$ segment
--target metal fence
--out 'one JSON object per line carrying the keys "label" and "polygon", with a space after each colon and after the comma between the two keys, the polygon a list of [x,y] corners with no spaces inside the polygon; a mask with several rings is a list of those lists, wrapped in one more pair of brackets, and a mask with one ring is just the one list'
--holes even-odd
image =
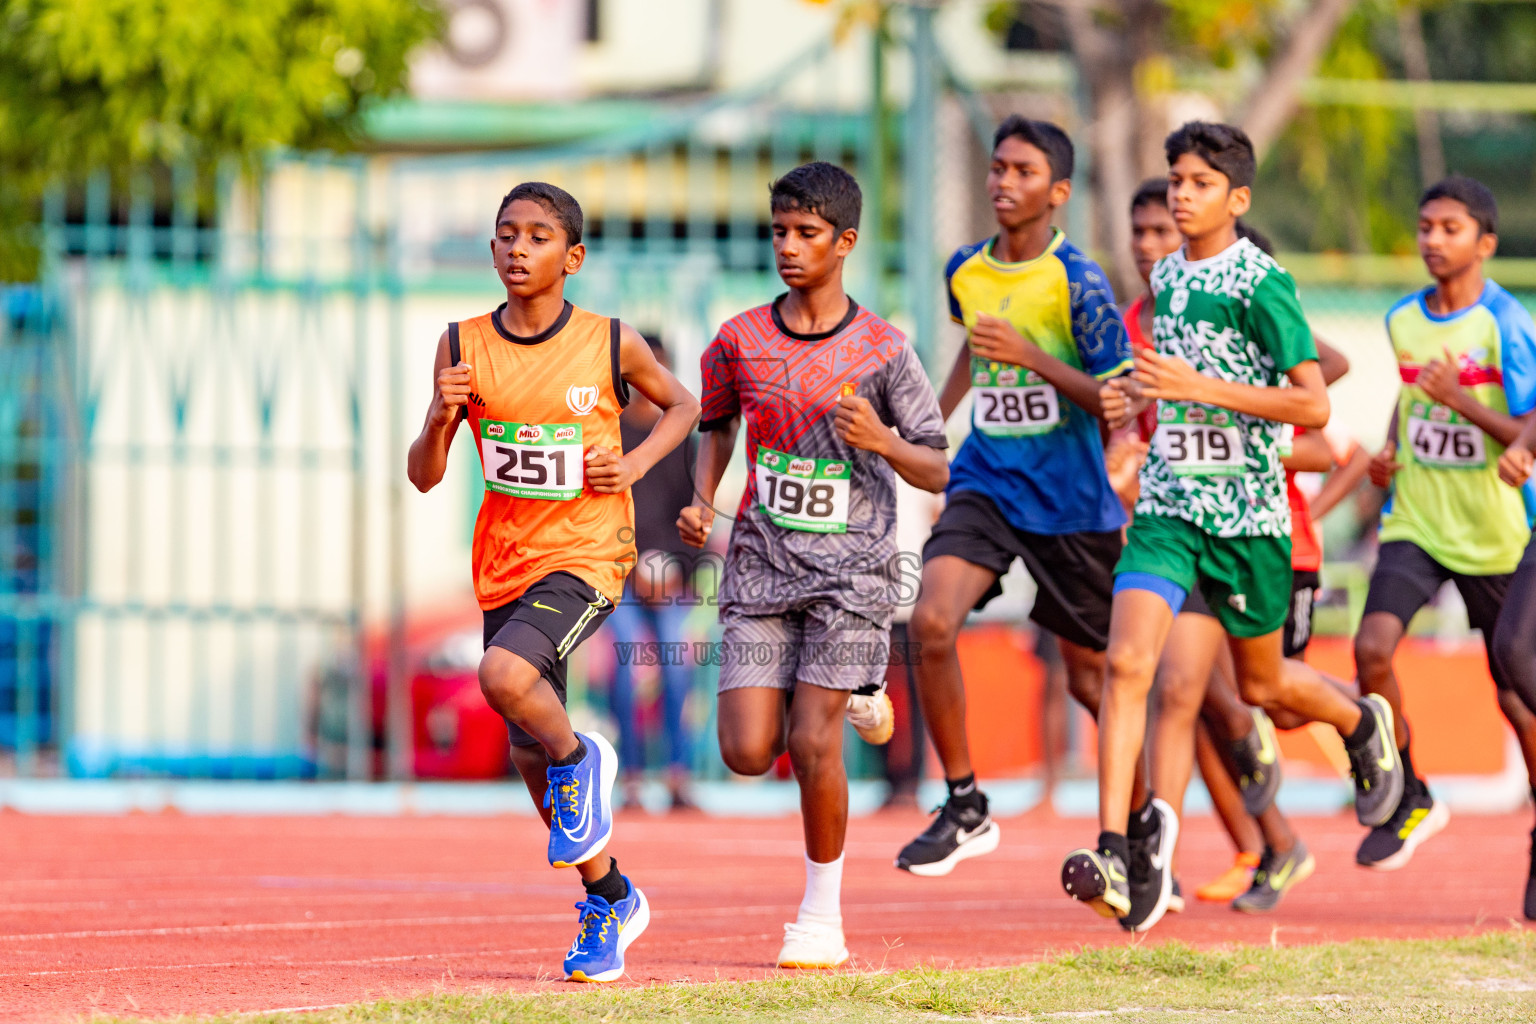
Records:
{"label": "metal fence", "polygon": [[[115,192],[104,177],[49,199],[44,230],[49,272],[41,286],[0,290],[0,758],[0,774],[264,778],[408,776],[420,766],[422,745],[453,746],[427,684],[473,663],[477,624],[466,604],[469,527],[479,495],[468,451],[459,451],[445,486],[426,499],[406,492],[402,457],[426,399],[432,348],[444,322],[480,313],[501,300],[486,248],[495,207],[511,183],[537,177],[564,183],[587,208],[589,261],[569,290],[574,301],[622,317],[668,342],[684,382],[697,387],[697,356],[718,322],[776,292],[767,238],[766,189],[774,174],[811,157],[838,161],[858,174],[866,193],[865,235],[850,271],[853,292],[908,327],[933,368],[941,290],[933,198],[946,174],[972,189],[988,114],[976,97],[941,90],[945,69],[922,10],[906,28],[911,78],[906,109],[855,109],[835,101],[849,51],[826,42],[756,89],[686,107],[620,135],[555,149],[455,156],[273,159],[256,185],[231,173],[203,183],[186,169]],[[1393,292],[1309,288],[1304,296],[1322,331],[1355,358],[1358,373],[1342,386],[1358,433],[1369,438],[1386,392],[1379,325]],[[934,138],[959,140],[936,154]]]}
{"label": "metal fence", "polygon": [[[883,207],[901,160],[871,158],[877,116],[838,104],[836,82],[845,53],[826,42],[757,89],[680,108],[672,115],[590,143],[536,151],[432,157],[274,158],[256,186],[233,173],[202,183],[187,169],[115,190],[104,176],[50,197],[43,230],[49,270],[43,284],[0,293],[0,754],[14,775],[369,778],[413,771],[413,630],[446,607],[462,607],[475,488],[463,455],[442,495],[406,499],[402,456],[425,400],[432,346],[445,321],[479,313],[500,301],[486,248],[497,202],[512,183],[536,177],[562,182],[588,209],[589,264],[572,285],[571,298],[664,336],[686,378],[722,311],[772,294],[764,207],[772,174],[809,158],[836,160],[864,177],[879,224],[899,225],[900,211]],[[865,255],[852,272],[865,295],[900,276],[902,252],[891,246],[886,268]]]}

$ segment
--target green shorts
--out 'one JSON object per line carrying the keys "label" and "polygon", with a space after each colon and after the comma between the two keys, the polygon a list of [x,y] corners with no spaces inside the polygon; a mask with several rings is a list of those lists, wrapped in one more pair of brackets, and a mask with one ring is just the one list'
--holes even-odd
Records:
{"label": "green shorts", "polygon": [[1216,619],[1230,635],[1241,638],[1260,637],[1280,629],[1285,623],[1290,604],[1292,572],[1290,539],[1264,536],[1225,538],[1211,536],[1187,520],[1157,515],[1137,515],[1130,526],[1125,547],[1114,573],[1144,573],[1167,580],[1190,592],[1198,585]]}

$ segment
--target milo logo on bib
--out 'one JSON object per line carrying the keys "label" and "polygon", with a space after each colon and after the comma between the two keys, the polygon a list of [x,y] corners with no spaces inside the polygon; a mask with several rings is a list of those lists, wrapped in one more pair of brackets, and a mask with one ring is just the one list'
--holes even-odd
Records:
{"label": "milo logo on bib", "polygon": [[485,484],[488,491],[513,497],[549,500],[569,500],[581,494],[584,485],[582,432],[580,424],[521,424],[480,420],[480,442]]}
{"label": "milo logo on bib", "polygon": [[754,471],[759,506],[773,524],[786,529],[824,533],[845,533],[847,528],[852,466],[843,460],[822,460],[778,452],[759,445]]}

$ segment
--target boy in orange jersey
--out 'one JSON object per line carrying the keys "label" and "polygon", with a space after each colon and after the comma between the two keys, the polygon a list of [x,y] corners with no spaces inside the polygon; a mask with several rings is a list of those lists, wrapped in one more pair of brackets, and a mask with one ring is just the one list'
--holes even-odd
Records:
{"label": "boy in orange jersey", "polygon": [[[588,897],[579,903],[580,932],[563,961],[567,980],[613,982],[624,974],[624,951],[649,923],[648,904],[605,852],[613,827],[611,792],[617,769],[617,755],[602,735],[574,733],[565,709],[567,656],[610,614],[636,556],[631,485],[685,438],[698,418],[699,402],[656,360],[643,336],[625,324],[576,308],[562,296],[566,277],[579,271],[585,256],[580,205],[553,184],[521,183],[502,200],[490,246],[508,301],[489,314],[449,326],[439,340],[434,366],[435,389],[423,429],[409,451],[409,477],[424,492],[441,481],[457,425],[467,420],[481,459],[485,490],[472,541],[475,589],[484,614],[485,653],[478,671],[483,694],[508,723],[513,762],[550,829],[549,863],[578,868]],[[663,410],[645,442],[623,453],[618,419],[632,386]]]}
{"label": "boy in orange jersey", "polygon": [[807,880],[797,919],[788,925],[776,964],[787,968],[831,968],[848,960],[839,903],[849,794],[841,749],[845,713],[859,728],[859,691],[882,685],[888,662],[887,634],[902,590],[912,594],[916,581],[902,573],[895,540],[897,473],[912,486],[937,494],[948,480],[945,437],[936,397],[917,356],[899,331],[852,300],[843,290],[842,265],[856,243],[862,196],[857,184],[844,169],[821,162],[798,166],[773,184],[770,198],[774,255],[788,293],[726,321],[703,356],[704,437],[695,476],[696,504],[682,510],[678,525],[683,540],[702,547],[716,515],[712,504],[743,421],[751,473],[734,522],[719,592],[724,656],[720,670],[718,724],[722,758],[738,774],[761,775],[787,750],[800,788]]}

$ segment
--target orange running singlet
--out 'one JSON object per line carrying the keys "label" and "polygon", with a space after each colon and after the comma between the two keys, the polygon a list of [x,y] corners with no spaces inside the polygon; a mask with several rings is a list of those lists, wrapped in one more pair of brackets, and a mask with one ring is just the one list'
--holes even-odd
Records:
{"label": "orange running singlet", "polygon": [[635,561],[633,501],[630,492],[598,495],[585,482],[584,455],[594,444],[622,452],[619,415],[629,393],[620,376],[618,322],[566,304],[557,321],[541,335],[520,338],[507,332],[494,312],[450,326],[450,341],[456,332],[462,359],[473,367],[467,420],[481,460],[485,488],[473,535],[473,578],[480,607],[487,610],[508,604],[541,579],[560,570],[574,575],[617,603],[625,576]]}

